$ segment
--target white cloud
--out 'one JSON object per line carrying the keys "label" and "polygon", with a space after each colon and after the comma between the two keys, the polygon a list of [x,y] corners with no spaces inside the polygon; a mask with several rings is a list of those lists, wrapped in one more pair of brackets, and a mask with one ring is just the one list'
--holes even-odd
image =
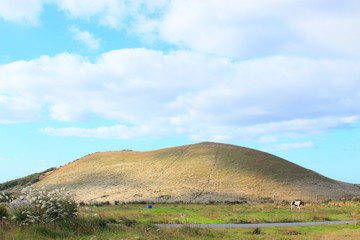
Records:
{"label": "white cloud", "polygon": [[98,39],[92,34],[90,32],[81,30],[75,27],[72,27],[68,30],[74,34],[74,39],[82,43],[88,48],[92,50],[96,50],[100,48],[100,40]]}
{"label": "white cloud", "polygon": [[46,4],[54,4],[62,11],[67,12],[69,17],[88,19],[94,17],[99,18],[99,21],[105,25],[111,26],[116,28],[123,24],[122,22],[128,13],[127,12],[132,8],[129,6],[133,6],[140,1],[132,1],[128,3],[124,1],[104,0],[95,0],[91,1],[85,0],[28,0],[0,0],[0,16],[6,20],[11,21],[30,24],[34,25],[39,23],[39,17],[43,7]]}
{"label": "white cloud", "polygon": [[285,121],[273,122],[266,123],[250,126],[245,128],[249,134],[258,135],[264,133],[275,133],[279,132],[290,133],[307,133],[314,134],[322,132],[329,129],[341,127],[351,122],[348,121],[349,118],[354,119],[354,120],[359,118],[352,116],[348,117],[325,117],[310,119],[297,119]]}
{"label": "white cloud", "polygon": [[68,104],[55,104],[51,106],[49,110],[50,116],[53,119],[64,122],[71,122],[83,120],[83,113],[84,115],[83,109],[80,108],[82,107],[78,107],[73,105],[72,106]]}
{"label": "white cloud", "polygon": [[126,1],[118,0],[120,1],[108,0],[95,0],[91,1],[85,0],[58,0],[55,2],[61,10],[67,12],[71,16],[77,18],[84,18],[86,19],[93,18],[97,19],[98,23],[111,28],[120,29],[127,29],[129,30],[135,26],[139,22],[139,19],[149,19],[151,15],[155,14],[166,6],[169,1],[165,0],[138,0]]}
{"label": "white cloud", "polygon": [[316,146],[315,144],[309,141],[310,142],[292,143],[287,143],[277,144],[266,147],[262,149],[261,150],[266,152],[290,150],[295,149],[311,148],[315,148]]}
{"label": "white cloud", "polygon": [[[36,25],[44,4],[54,4],[71,18],[94,20],[101,25],[116,29],[123,29],[139,35],[145,39],[158,40],[173,44],[186,49],[239,59],[252,59],[258,57],[277,55],[316,57],[343,57],[358,58],[360,54],[359,42],[360,38],[360,2],[355,0],[339,1],[317,0],[295,0],[291,1],[279,0],[254,0],[250,1],[244,0],[211,0],[203,1],[181,0],[138,0],[130,1],[98,0],[29,0],[25,1],[17,0],[2,0],[0,7],[0,17],[10,21],[25,22]],[[90,33],[82,32],[81,41],[92,42],[89,46],[97,46]]]}
{"label": "white cloud", "polygon": [[[347,6],[346,11],[342,11],[343,4],[339,4],[339,11],[325,11],[320,13],[317,11],[312,10],[307,14],[305,16],[299,17],[294,21],[294,27],[304,39],[305,44],[307,42],[312,44],[323,51],[329,51],[336,56],[343,56],[360,57],[360,46],[357,44],[360,40],[360,31],[358,27],[360,24],[360,2],[344,1]],[[346,2],[350,2],[353,4],[346,4]]]}
{"label": "white cloud", "polygon": [[2,95],[0,91],[0,124],[6,124],[18,122],[29,121],[34,121],[39,120],[38,115],[41,109],[41,104],[33,101],[33,99],[30,99],[19,96],[15,96]]}
{"label": "white cloud", "polygon": [[265,135],[264,136],[260,136],[260,139],[259,137],[258,142],[262,143],[266,143],[277,142],[278,140],[279,139],[275,136],[271,136]]}
{"label": "white cloud", "polygon": [[9,158],[0,158],[0,161],[5,161],[3,162],[7,161],[11,161],[11,159]]}
{"label": "white cloud", "polygon": [[[193,127],[187,127],[187,133],[192,140],[197,141],[206,141],[204,140],[214,141],[218,140],[217,136],[221,136],[222,141],[232,140],[243,141],[252,141],[256,140],[261,143],[272,142],[277,142],[280,137],[295,139],[299,138],[308,137],[309,135],[320,134],[331,129],[334,129],[344,127],[348,125],[347,117],[319,117],[321,118],[307,119],[297,119],[285,121],[267,122],[261,124],[249,123],[246,125],[242,125],[239,121],[239,125],[233,125],[229,126],[225,125],[215,125],[215,124],[204,126],[199,124]],[[266,119],[262,120],[266,122]],[[267,135],[271,134],[271,136]]]}
{"label": "white cloud", "polygon": [[[186,135],[195,140],[221,140],[255,138],[265,135],[290,134],[314,134],[331,129],[341,127],[358,120],[360,96],[360,62],[353,60],[314,60],[305,58],[275,57],[262,58],[245,61],[232,61],[226,58],[220,58],[187,51],[176,51],[166,54],[160,51],[141,49],[125,49],[105,53],[93,63],[77,55],[63,54],[53,57],[44,56],[30,61],[20,61],[0,66],[0,105],[1,111],[0,122],[7,123],[22,121],[33,121],[40,118],[45,118],[70,122],[83,120],[89,113],[103,119],[114,121],[122,125],[93,129],[77,129],[72,134],[78,133],[79,136],[101,136],[131,138],[156,136],[160,131],[162,136],[179,135]],[[48,128],[47,132],[63,134],[66,130]]]}
{"label": "white cloud", "polygon": [[25,24],[36,25],[40,22],[39,17],[45,4],[53,4],[61,11],[65,12],[70,18],[85,19],[87,20],[94,19],[101,25],[116,29],[126,29],[130,30],[140,23],[144,23],[144,20],[153,18],[153,14],[157,16],[165,10],[170,1],[166,0],[134,0],[130,1],[120,0],[75,0],[21,0],[0,0],[0,17],[6,20]]}
{"label": "white cloud", "polygon": [[88,138],[105,138],[134,139],[153,138],[157,138],[161,135],[159,133],[157,136],[156,132],[161,132],[160,129],[151,129],[151,126],[136,126],[114,125],[116,126],[104,127],[100,127],[91,129],[77,128],[73,127],[65,128],[57,128],[59,129],[48,127],[40,130],[43,132],[50,135],[63,136],[74,136]]}
{"label": "white cloud", "polygon": [[0,17],[6,20],[28,25],[36,25],[40,23],[38,17],[42,10],[42,4],[47,0],[25,0],[27,1],[21,0],[0,0]]}
{"label": "white cloud", "polygon": [[356,1],[299,0],[290,1],[278,0],[269,1],[265,0],[245,1],[225,0],[221,1],[213,0],[205,1],[173,0],[158,25],[159,35],[168,42],[198,51],[243,59],[273,55],[307,56],[322,57],[335,56],[360,57],[360,49],[358,45],[360,33],[359,27],[360,21],[360,3]]}
{"label": "white cloud", "polygon": [[89,18],[99,16],[101,22],[106,25],[116,28],[122,26],[122,22],[126,15],[125,2],[123,1],[103,0],[99,1],[95,1],[79,0],[75,1],[71,0],[58,0],[57,3],[61,10],[68,12],[72,17],[79,18]]}

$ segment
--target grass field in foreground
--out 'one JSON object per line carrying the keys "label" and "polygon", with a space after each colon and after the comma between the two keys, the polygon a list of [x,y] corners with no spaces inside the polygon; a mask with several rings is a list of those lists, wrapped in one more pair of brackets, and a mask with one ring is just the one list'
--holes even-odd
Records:
{"label": "grass field in foreground", "polygon": [[321,221],[348,220],[356,220],[360,219],[360,203],[346,202],[332,202],[325,204],[308,204],[299,210],[295,208],[291,210],[289,204],[255,204],[233,205],[227,205],[221,204],[217,205],[189,204],[155,204],[150,210],[143,204],[133,204],[114,206],[90,207],[85,207],[81,208],[81,216],[97,216],[104,219],[112,219],[116,221],[122,218],[134,219],[138,222],[145,223],[256,223],[279,222]]}
{"label": "grass field in foreground", "polygon": [[0,239],[5,240],[36,240],[55,239],[88,240],[115,240],[124,239],[128,240],[132,239],[143,240],[158,240],[181,239],[185,240],[200,239],[268,239],[272,240],[279,239],[303,239],[340,240],[347,240],[360,239],[360,224],[354,224],[335,225],[306,227],[291,227],[252,229],[205,229],[184,227],[182,228],[159,228],[150,224],[136,224],[130,227],[123,225],[114,226],[94,221],[91,223],[86,223],[84,219],[78,219],[65,223],[59,223],[51,225],[36,225],[26,226],[21,228],[17,226],[0,226]]}
{"label": "grass field in foreground", "polygon": [[[283,239],[322,239],[326,240],[345,239],[360,239],[360,223],[305,227],[281,227],[250,229],[205,229],[184,227],[180,228],[157,228],[153,223],[165,222],[176,223],[180,222],[189,223],[203,223],[216,222],[220,223],[233,222],[276,222],[286,220],[290,221],[294,219],[298,221],[331,220],[338,220],[359,219],[360,213],[360,204],[349,202],[335,202],[326,204],[308,204],[300,210],[290,210],[289,205],[273,204],[233,205],[220,205],[164,204],[154,205],[152,209],[147,209],[145,204],[93,207],[81,207],[79,218],[46,225],[33,225],[21,227],[13,224],[0,225],[0,240],[15,240],[30,239],[34,240],[55,239],[91,240],[100,239],[144,239],[148,240],[157,239],[161,240],[174,239]],[[111,223],[119,223],[115,225]]]}

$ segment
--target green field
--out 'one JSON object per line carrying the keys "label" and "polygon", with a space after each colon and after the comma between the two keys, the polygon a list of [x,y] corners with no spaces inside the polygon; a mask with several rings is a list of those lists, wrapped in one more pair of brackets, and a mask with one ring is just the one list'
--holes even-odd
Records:
{"label": "green field", "polygon": [[175,229],[155,227],[154,223],[243,223],[278,222],[311,221],[346,220],[360,219],[360,204],[352,202],[332,202],[325,204],[308,204],[300,210],[295,209],[291,210],[288,204],[259,204],[227,205],[222,204],[214,205],[186,204],[155,204],[152,209],[148,209],[145,204],[133,204],[113,206],[89,207],[79,207],[79,218],[47,225],[33,225],[20,227],[13,224],[3,224],[0,228],[0,239],[120,239],[360,239],[360,223],[350,224],[304,227],[279,227],[255,229],[205,229],[184,227]]}
{"label": "green field", "polygon": [[279,222],[321,221],[347,220],[359,218],[359,204],[355,204],[350,202],[336,202],[338,203],[320,204],[309,204],[299,210],[295,208],[291,210],[288,204],[254,204],[232,205],[225,205],[221,204],[217,205],[189,204],[156,204],[150,209],[146,208],[146,205],[136,204],[131,204],[115,206],[91,207],[81,208],[82,216],[98,216],[104,219],[113,219],[130,218],[142,223],[256,223]]}

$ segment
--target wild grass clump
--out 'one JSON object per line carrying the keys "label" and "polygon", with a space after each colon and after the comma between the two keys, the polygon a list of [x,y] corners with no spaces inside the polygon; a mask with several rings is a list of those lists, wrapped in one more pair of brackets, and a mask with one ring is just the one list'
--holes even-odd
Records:
{"label": "wild grass clump", "polygon": [[137,221],[134,219],[129,219],[125,217],[123,217],[122,219],[121,217],[120,223],[128,227],[132,227],[136,225],[134,224],[137,224]]}
{"label": "wild grass clump", "polygon": [[199,228],[195,227],[184,226],[179,229],[180,236],[181,235],[185,237],[201,237],[205,239],[209,239],[215,237],[215,234],[214,234],[208,229]]}
{"label": "wild grass clump", "polygon": [[9,213],[5,205],[1,204],[0,205],[0,221],[6,220],[9,216]]}
{"label": "wild grass clump", "polygon": [[331,221],[330,217],[329,217],[324,214],[314,214],[314,216],[313,214],[311,218],[312,220],[313,221]]}
{"label": "wild grass clump", "polygon": [[289,230],[285,233],[288,235],[301,235],[301,232],[300,232],[296,230]]}
{"label": "wild grass clump", "polygon": [[97,206],[97,207],[99,206],[103,206],[110,205],[110,202],[108,201],[99,201],[91,200],[86,203],[82,202],[80,202],[79,205],[84,206],[84,205]]}
{"label": "wild grass clump", "polygon": [[14,200],[15,198],[13,194],[8,192],[0,192],[0,203],[8,203]]}
{"label": "wild grass clump", "polygon": [[12,215],[14,220],[18,223],[22,225],[27,225],[31,223],[51,223],[63,219],[72,218],[77,215],[77,205],[73,199],[73,195],[65,190],[65,188],[48,191],[43,188],[39,190],[34,188],[30,186],[23,189],[19,198],[12,201],[8,206],[9,210]]}
{"label": "wild grass clump", "polygon": [[[111,228],[103,219],[85,219],[80,217],[78,218],[64,219],[54,222],[46,224],[39,223],[35,223],[28,225],[24,226],[20,226],[14,222],[10,222],[0,227],[0,239],[67,239],[82,239],[87,236],[91,236],[97,234],[101,234],[114,231],[119,228]],[[118,229],[121,231],[121,228]]]}
{"label": "wild grass clump", "polygon": [[257,227],[255,228],[251,231],[249,233],[254,235],[258,235],[262,233],[261,228]]}
{"label": "wild grass clump", "polygon": [[360,196],[356,196],[351,199],[352,202],[356,202],[360,203]]}

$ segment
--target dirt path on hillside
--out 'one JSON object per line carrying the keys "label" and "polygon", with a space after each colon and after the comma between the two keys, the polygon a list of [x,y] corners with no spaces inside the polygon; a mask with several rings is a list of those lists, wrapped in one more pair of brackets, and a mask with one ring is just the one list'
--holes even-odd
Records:
{"label": "dirt path on hillside", "polygon": [[262,223],[240,224],[154,224],[159,227],[164,227],[175,228],[187,226],[191,227],[206,228],[253,228],[260,227],[258,228],[271,227],[289,227],[308,226],[327,225],[338,224],[342,224],[355,223],[358,221],[356,220],[346,220],[342,221],[337,221],[315,222],[302,222],[280,223]]}

